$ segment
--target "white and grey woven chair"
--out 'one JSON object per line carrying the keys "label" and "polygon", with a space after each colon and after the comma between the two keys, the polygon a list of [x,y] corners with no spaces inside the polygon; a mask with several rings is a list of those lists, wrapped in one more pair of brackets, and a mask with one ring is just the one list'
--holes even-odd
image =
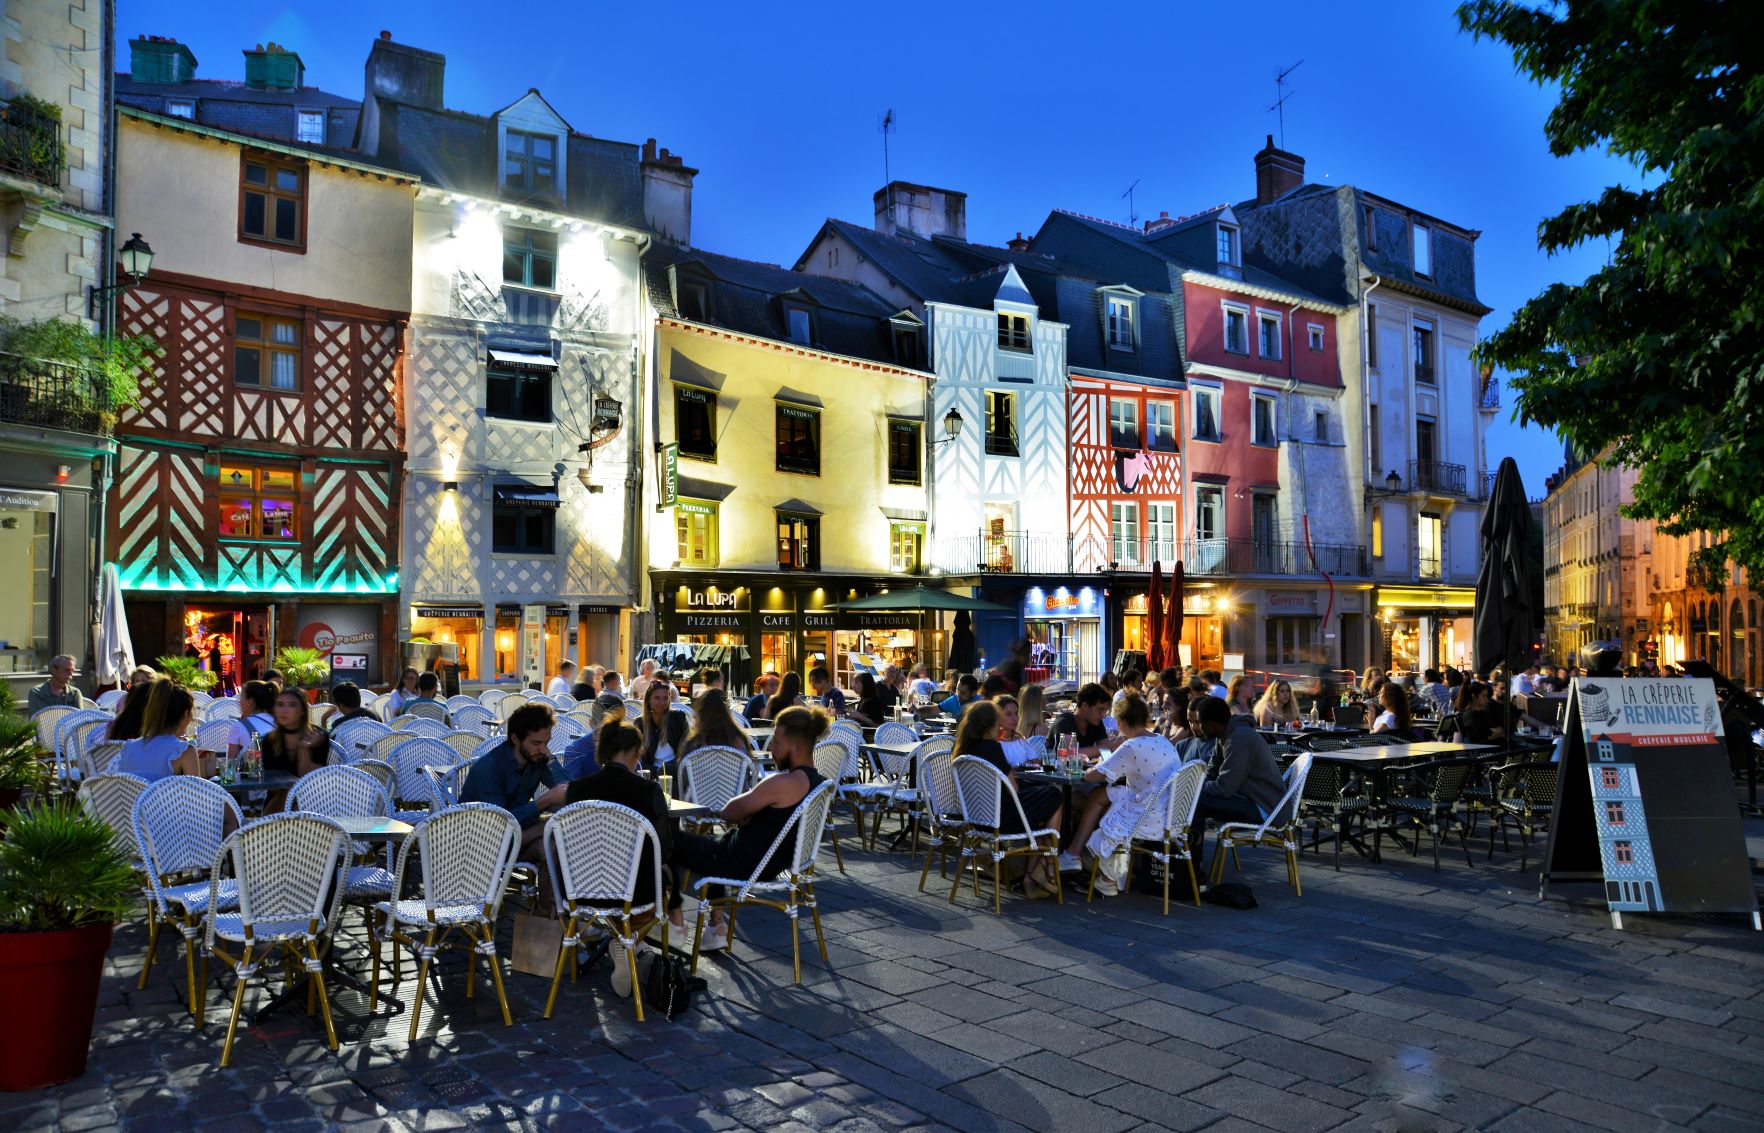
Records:
{"label": "white and grey woven chair", "polygon": [[[742,906],[761,905],[783,911],[789,917],[792,942],[794,983],[801,983],[800,937],[798,915],[803,906],[811,912],[822,962],[830,965],[813,888],[815,864],[834,796],[833,784],[823,781],[799,803],[774,840],[760,864],[747,879],[708,877],[695,878],[692,883],[699,899],[694,931],[692,970],[696,972],[706,914],[716,906],[727,909],[727,941],[733,946],[736,913]],[[772,880],[761,880],[773,858],[786,851],[790,855],[787,867]],[[709,898],[708,887],[719,886],[726,890],[719,898]]]}
{"label": "white and grey woven chair", "polygon": [[[392,725],[394,731],[402,734],[432,738],[439,738],[448,734],[452,730],[443,718],[414,710],[398,716]],[[439,711],[438,706],[428,705],[415,705],[416,709],[432,707]]]}
{"label": "white and grey woven chair", "polygon": [[56,773],[59,780],[70,787],[76,783],[79,776],[77,752],[78,738],[82,730],[97,726],[107,729],[113,718],[109,713],[96,709],[78,709],[60,716],[55,724],[53,749],[56,759]]}
{"label": "white and grey woven chair", "polygon": [[875,777],[864,786],[865,808],[871,813],[870,848],[875,849],[882,818],[891,813],[899,816],[903,824],[912,823],[911,853],[917,853],[919,832],[918,815],[923,803],[923,793],[917,785],[919,765],[932,754],[948,751],[953,747],[953,737],[939,736],[916,742],[913,750],[904,755],[872,748],[868,752],[875,770]]}
{"label": "white and grey woven chair", "polygon": [[450,716],[456,713],[463,708],[470,708],[477,709],[482,707],[478,699],[468,695],[461,694],[447,697],[442,704]]}
{"label": "white and grey woven chair", "polygon": [[70,706],[54,705],[40,710],[31,716],[31,721],[35,727],[39,745],[52,754],[57,751],[58,727],[62,719],[79,710]]}
{"label": "white and grey woven chair", "polygon": [[489,709],[474,703],[451,710],[453,727],[457,731],[465,731],[473,733],[480,739],[492,733],[492,726],[497,719]]}
{"label": "white and grey woven chair", "polygon": [[[429,965],[441,948],[468,944],[489,966],[505,1025],[513,1025],[496,955],[495,925],[520,845],[520,825],[508,811],[487,804],[469,803],[441,810],[418,822],[397,856],[394,893],[404,893],[413,854],[421,873],[421,898],[383,901],[376,907],[385,920],[375,938],[369,1001],[377,1001],[381,941],[411,950],[419,959],[418,986],[407,1040],[414,1041],[418,1031]],[[469,965],[468,998],[474,994],[475,961]]]}
{"label": "white and grey woven chair", "polygon": [[199,752],[224,754],[228,747],[228,739],[235,721],[228,719],[221,719],[203,723],[198,727],[194,745]]}
{"label": "white and grey woven chair", "polygon": [[110,773],[123,750],[123,742],[103,740],[89,745],[82,754],[80,766],[82,780],[93,776]]}
{"label": "white and grey woven chair", "polygon": [[1302,896],[1299,872],[1302,831],[1297,815],[1297,804],[1314,757],[1313,752],[1302,752],[1290,765],[1285,775],[1287,788],[1279,803],[1263,823],[1226,823],[1219,826],[1210,872],[1211,882],[1216,885],[1222,876],[1225,854],[1229,852],[1235,868],[1242,869],[1237,850],[1239,846],[1260,846],[1283,850],[1286,858],[1287,878],[1297,896]]}
{"label": "white and grey woven chair", "polygon": [[106,734],[113,721],[109,719],[75,721],[72,716],[64,720],[62,764],[76,779],[82,780],[98,772],[92,761],[92,749],[98,745],[107,742]]}
{"label": "white and grey woven chair", "polygon": [[223,911],[236,907],[237,893],[230,881],[212,889],[208,877],[230,818],[234,826],[243,825],[243,816],[233,796],[215,783],[193,776],[172,776],[150,784],[136,800],[131,820],[148,879],[147,895],[154,909],[145,961],[137,987],[145,988],[154,959],[161,924],[174,923],[184,937],[190,1012],[199,1015],[202,992],[206,985],[206,963],[199,983],[196,963],[197,941],[205,917],[217,908]]}
{"label": "white and grey woven chair", "polygon": [[[312,813],[331,818],[358,817],[390,817],[393,813],[392,801],[385,787],[374,775],[358,766],[339,765],[320,767],[299,778],[289,791],[285,804],[286,811]],[[376,862],[372,846],[367,843],[352,843],[350,860],[345,878],[345,900],[363,905],[365,916],[373,902],[390,898],[392,893],[390,842],[384,857]]]}
{"label": "white and grey woven chair", "polygon": [[394,727],[404,727],[406,720],[418,721],[427,720],[445,725],[448,717],[444,704],[432,701],[415,700],[407,703],[394,723]]}
{"label": "white and grey woven chair", "polygon": [[760,765],[750,752],[720,745],[698,748],[683,758],[679,767],[685,801],[709,808],[713,812],[712,816],[682,819],[682,825],[697,828],[713,827],[721,823],[720,814],[732,799],[752,788],[760,779],[762,772]]}
{"label": "white and grey woven chair", "polygon": [[918,744],[919,736],[908,725],[892,720],[887,720],[880,723],[875,730],[874,740],[875,744],[902,745]]}
{"label": "white and grey woven chair", "polygon": [[450,767],[462,761],[460,754],[452,745],[441,739],[413,737],[396,744],[388,754],[387,761],[393,769],[394,779],[391,791],[394,800],[401,808],[397,816],[404,821],[415,821],[423,815],[412,808],[428,806],[432,797],[424,767]]}
{"label": "white and grey woven chair", "polygon": [[[147,781],[135,775],[118,773],[102,773],[89,776],[82,781],[77,797],[84,810],[104,821],[111,829],[118,843],[128,854],[135,869],[144,875],[145,867],[133,824],[133,810],[136,801],[148,785]],[[149,915],[153,916],[153,906],[149,904]]]}
{"label": "white and grey woven chair", "polygon": [[[812,757],[817,772],[826,783],[834,788],[832,795],[834,801],[839,801],[838,785],[847,762],[849,753],[844,745],[826,740],[815,745]],[[830,814],[825,826],[827,836],[831,839],[836,858],[836,865],[842,875],[846,873],[836,828]],[[854,806],[853,811],[861,846],[863,835],[861,821]]]}
{"label": "white and grey woven chair", "polygon": [[[247,989],[260,972],[263,962],[280,950],[288,976],[301,969],[312,983],[325,1025],[328,1049],[337,1050],[337,1040],[325,986],[320,942],[332,930],[343,888],[337,884],[344,859],[345,833],[335,821],[313,813],[279,814],[251,821],[229,836],[218,850],[210,872],[209,907],[218,907],[224,885],[237,895],[237,911],[213,913],[207,920],[206,951],[232,967],[236,978],[232,1006],[220,1061],[221,1068],[228,1067]],[[198,1009],[198,1026],[203,1023],[203,1010]]]}
{"label": "white and grey woven chair", "polygon": [[440,738],[454,748],[462,760],[470,760],[485,737],[472,732],[455,730]]}
{"label": "white and grey woven chair", "polygon": [[502,717],[501,713],[497,710],[498,703],[509,694],[507,689],[493,688],[482,691],[477,698],[480,705],[492,711],[499,721]]}
{"label": "white and grey woven chair", "polygon": [[[1141,815],[1126,843],[1130,861],[1133,854],[1146,854],[1163,867],[1163,914],[1168,916],[1170,877],[1176,861],[1186,864],[1191,894],[1198,909],[1200,902],[1189,832],[1206,776],[1207,763],[1197,758],[1170,775]],[[1101,858],[1092,858],[1086,901],[1093,899]]]}
{"label": "white and grey woven chair", "polygon": [[749,719],[743,710],[737,708],[731,707],[729,711],[731,716],[740,727],[746,728],[751,726]]}
{"label": "white and grey woven chair", "polygon": [[119,709],[122,702],[126,697],[128,690],[121,689],[113,689],[100,694],[96,700],[98,707],[106,711],[114,713]]}
{"label": "white and grey woven chair", "polygon": [[565,713],[560,713],[556,716],[553,729],[552,742],[554,748],[560,748],[569,742],[588,733],[589,728],[586,722]]}
{"label": "white and grey woven chair", "polygon": [[[991,857],[996,915],[1002,911],[1001,862],[1012,856],[1048,857],[1057,873],[1060,831],[1054,829],[1032,828],[1022,810],[1020,798],[1008,779],[990,763],[972,756],[959,756],[952,764],[965,829],[959,862],[949,900],[953,903],[962,883],[964,872],[972,867],[975,896],[980,894],[981,855]],[[1004,834],[1000,829],[1006,805],[1014,808],[1024,833]],[[1055,896],[1063,905],[1063,887],[1058,887]]]}
{"label": "white and grey woven chair", "polygon": [[371,758],[374,744],[378,739],[391,734],[391,729],[383,723],[367,717],[356,717],[336,725],[332,733],[333,752],[339,752],[345,761],[353,763],[363,758]]}
{"label": "white and grey woven chair", "polygon": [[[631,976],[636,1020],[644,1021],[641,981],[637,977],[636,954],[645,924],[652,919],[661,920],[663,956],[668,952],[668,925],[663,897],[659,836],[649,820],[634,810],[609,801],[589,800],[567,805],[549,818],[543,834],[546,861],[564,932],[544,1015],[551,1019],[566,965],[574,983],[582,928],[595,926],[618,938]],[[654,887],[648,894],[637,892],[640,866],[647,855]]]}
{"label": "white and grey woven chair", "polygon": [[189,692],[192,698],[194,709],[199,712],[213,702],[215,698],[208,693],[193,689]]}
{"label": "white and grey woven chair", "polygon": [[308,711],[309,724],[313,727],[323,729],[329,719],[338,709],[335,704],[328,703],[310,704]]}
{"label": "white and grey woven chair", "polygon": [[466,776],[470,773],[472,762],[468,760],[448,767],[426,766],[422,768],[429,785],[431,810],[438,811],[459,803]]}
{"label": "white and grey woven chair", "polygon": [[364,771],[373,776],[386,790],[390,798],[395,777],[392,767],[386,761],[370,758],[361,758],[348,765]]}
{"label": "white and grey woven chair", "polygon": [[494,751],[507,741],[502,736],[492,736],[481,741],[474,749],[470,758],[474,761]]}
{"label": "white and grey woven chair", "polygon": [[922,869],[919,890],[923,892],[933,855],[938,860],[940,877],[947,876],[946,857],[950,850],[960,851],[965,826],[954,774],[951,742],[920,759],[918,767],[918,783],[924,795],[920,811],[920,820],[926,829],[927,838],[925,863]]}
{"label": "white and grey woven chair", "polygon": [[237,720],[242,716],[240,700],[235,697],[222,697],[214,700],[199,710],[199,720],[204,723],[215,720]]}

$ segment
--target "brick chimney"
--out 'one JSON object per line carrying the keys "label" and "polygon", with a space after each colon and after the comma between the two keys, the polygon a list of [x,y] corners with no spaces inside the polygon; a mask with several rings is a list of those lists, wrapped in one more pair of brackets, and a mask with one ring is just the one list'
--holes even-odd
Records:
{"label": "brick chimney", "polygon": [[365,101],[381,97],[394,101],[432,109],[443,108],[445,56],[439,53],[395,42],[390,31],[381,31],[371,48],[365,67]]}
{"label": "brick chimney", "polygon": [[1305,161],[1301,156],[1275,147],[1270,133],[1264,148],[1255,155],[1256,183],[1256,200],[1258,205],[1265,205],[1303,184],[1305,173]]}
{"label": "brick chimney", "polygon": [[874,194],[874,228],[879,233],[891,236],[903,230],[928,239],[941,234],[966,241],[965,193],[893,180]]}
{"label": "brick chimney", "polygon": [[190,48],[169,37],[150,35],[130,40],[130,77],[136,81],[156,83],[186,83],[196,78],[197,60]]}
{"label": "brick chimney", "polygon": [[691,233],[691,204],[693,181],[698,170],[687,166],[679,155],[672,154],[665,148],[657,149],[656,139],[648,138],[643,145],[640,167],[643,187],[645,221],[649,227],[664,239],[681,245],[689,245]]}
{"label": "brick chimney", "polygon": [[1007,242],[1007,246],[1010,251],[1017,253],[1027,253],[1030,249],[1031,245],[1031,241],[1023,236],[1020,230],[1014,238]]}
{"label": "brick chimney", "polygon": [[1169,215],[1167,211],[1161,210],[1158,218],[1145,221],[1144,232],[1148,235],[1176,223]]}

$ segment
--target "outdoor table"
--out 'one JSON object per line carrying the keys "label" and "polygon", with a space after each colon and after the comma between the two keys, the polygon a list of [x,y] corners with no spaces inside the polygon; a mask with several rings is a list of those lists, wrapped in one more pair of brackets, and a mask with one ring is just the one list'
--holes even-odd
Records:
{"label": "outdoor table", "polygon": [[333,819],[349,836],[352,841],[373,842],[399,841],[409,836],[414,828],[412,824],[394,818],[379,816],[346,816]]}
{"label": "outdoor table", "polygon": [[756,725],[750,725],[742,728],[742,730],[757,749],[764,750],[767,746],[775,730],[775,726],[769,723]]}
{"label": "outdoor table", "polygon": [[717,813],[707,806],[675,798],[668,798],[669,819],[678,820],[684,818],[692,818],[710,816]]}
{"label": "outdoor table", "polygon": [[[1311,753],[1316,760],[1338,763],[1361,769],[1369,773],[1372,781],[1371,810],[1382,818],[1382,808],[1387,795],[1387,782],[1390,771],[1412,763],[1457,755],[1473,756],[1478,753],[1499,752],[1498,746],[1432,741],[1405,744],[1353,747]],[[1348,836],[1344,838],[1364,857],[1373,862],[1382,861],[1378,836],[1388,832],[1400,842],[1400,835],[1382,825],[1370,828],[1375,837],[1373,847],[1369,852],[1360,837]]]}
{"label": "outdoor table", "polygon": [[1075,774],[1063,770],[1049,769],[1032,769],[1027,764],[1014,770],[1014,775],[1023,784],[1048,784],[1058,787],[1062,793],[1062,840],[1075,829],[1078,816],[1075,801],[1075,793],[1080,793],[1087,798],[1092,792],[1103,784],[1091,781],[1085,777],[1095,766],[1087,766],[1085,770]]}
{"label": "outdoor table", "polygon": [[230,782],[223,782],[217,777],[210,779],[232,794],[247,794],[255,792],[269,792],[291,788],[297,781],[297,777],[285,772],[271,771],[259,777],[244,778],[239,777]]}

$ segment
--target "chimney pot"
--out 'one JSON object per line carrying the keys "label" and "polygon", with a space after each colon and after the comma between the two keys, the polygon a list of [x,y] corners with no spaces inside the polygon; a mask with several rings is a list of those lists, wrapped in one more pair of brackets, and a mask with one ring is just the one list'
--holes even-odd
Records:
{"label": "chimney pot", "polygon": [[379,33],[379,40],[390,42],[392,39],[392,33],[388,30],[381,30]]}
{"label": "chimney pot", "polygon": [[906,231],[927,239],[942,235],[966,242],[966,193],[894,180],[875,193],[873,199],[876,231],[884,236]]}
{"label": "chimney pot", "polygon": [[1304,183],[1305,162],[1302,156],[1275,147],[1270,133],[1263,149],[1255,155],[1256,185],[1256,200],[1258,205],[1268,204]]}
{"label": "chimney pot", "polygon": [[1021,253],[1029,252],[1032,242],[1024,237],[1022,232],[1018,231],[1014,239],[1007,242],[1007,246],[1012,252]]}

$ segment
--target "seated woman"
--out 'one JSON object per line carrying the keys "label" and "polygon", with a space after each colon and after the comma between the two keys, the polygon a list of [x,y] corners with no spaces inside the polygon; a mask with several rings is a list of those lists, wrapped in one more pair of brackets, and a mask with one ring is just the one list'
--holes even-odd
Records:
{"label": "seated woman", "polygon": [[[1063,801],[1060,788],[1047,784],[1018,785],[1006,749],[999,739],[1001,720],[999,707],[993,701],[977,700],[966,707],[957,729],[953,750],[953,757],[973,756],[989,763],[1006,776],[1020,803],[1020,809],[1002,799],[999,834],[1025,834],[1024,819],[1034,829],[1061,829]],[[1057,869],[1044,858],[1036,858],[1024,876],[1024,893],[1033,898],[1055,895],[1059,884]]]}
{"label": "seated woman", "polygon": [[1506,737],[1502,711],[1491,705],[1491,686],[1485,682],[1469,680],[1462,686],[1457,704],[1458,719],[1461,736],[1465,742],[1480,744],[1494,743]]}
{"label": "seated woman", "polygon": [[847,715],[862,727],[876,727],[887,717],[888,711],[884,706],[879,684],[873,675],[867,672],[859,672],[855,678],[856,702]]}
{"label": "seated woman", "polygon": [[301,776],[327,764],[331,740],[323,730],[311,725],[307,700],[304,694],[295,690],[282,690],[274,698],[275,727],[262,737],[261,746],[264,771]]}
{"label": "seated woman", "polygon": [[1021,733],[1021,721],[1019,699],[1009,694],[1001,694],[991,699],[999,714],[997,741],[1008,763],[1014,768],[1022,765],[1044,754],[1047,750],[1045,742],[1035,743]]}
{"label": "seated woman", "polygon": [[[747,792],[732,799],[720,816],[734,828],[719,837],[681,833],[676,840],[671,863],[686,875],[746,879],[765,862],[761,880],[770,880],[783,871],[791,859],[787,847],[766,862],[767,853],[797,807],[823,780],[812,763],[814,746],[831,730],[832,718],[825,710],[798,706],[781,709],[773,719],[775,729],[769,750],[777,770]],[[700,951],[716,951],[728,946],[722,909],[715,908],[699,945]],[[722,896],[721,887],[706,888],[705,896],[713,900]]]}
{"label": "seated woman", "polygon": [[1104,860],[1096,881],[1097,890],[1107,896],[1115,896],[1128,879],[1110,868],[1109,859],[1125,844],[1147,807],[1158,803],[1165,782],[1183,763],[1171,742],[1151,730],[1150,707],[1138,696],[1129,696],[1117,711],[1116,719],[1123,742],[1084,777],[1088,782],[1107,785],[1106,790],[1091,791],[1071,841],[1072,850],[1060,856],[1061,871],[1075,871],[1084,868],[1078,852],[1081,848]]}
{"label": "seated woman", "polygon": [[637,724],[644,738],[642,765],[645,770],[672,774],[669,769],[684,745],[689,727],[685,714],[673,708],[674,688],[668,680],[658,679],[651,682],[644,691],[641,712]]}
{"label": "seated woman", "polygon": [[1289,683],[1281,679],[1273,680],[1256,703],[1254,713],[1259,727],[1270,728],[1280,727],[1297,721],[1300,715],[1298,705]]}
{"label": "seated woman", "polygon": [[176,774],[207,775],[212,773],[212,757],[204,758],[184,739],[194,719],[194,702],[190,692],[167,681],[157,681],[142,687],[148,694],[139,737],[126,740],[114,766],[114,771],[135,775],[151,782]]}
{"label": "seated woman", "polygon": [[1407,741],[1414,739],[1414,725],[1408,695],[1397,685],[1388,681],[1380,688],[1379,703],[1383,710],[1377,717],[1371,729],[1372,734],[1392,733]]}
{"label": "seated woman", "polygon": [[1023,738],[1048,737],[1049,731],[1044,688],[1038,684],[1027,684],[1017,693],[1018,715],[1017,731]]}
{"label": "seated woman", "polygon": [[1155,728],[1174,744],[1190,738],[1195,734],[1189,728],[1188,710],[1192,695],[1186,687],[1178,687],[1170,692],[1166,702],[1166,716],[1160,721],[1154,721]]}
{"label": "seated woman", "polygon": [[131,685],[114,718],[107,727],[105,737],[106,741],[126,741],[141,738],[148,703],[157,681],[149,679]]}

